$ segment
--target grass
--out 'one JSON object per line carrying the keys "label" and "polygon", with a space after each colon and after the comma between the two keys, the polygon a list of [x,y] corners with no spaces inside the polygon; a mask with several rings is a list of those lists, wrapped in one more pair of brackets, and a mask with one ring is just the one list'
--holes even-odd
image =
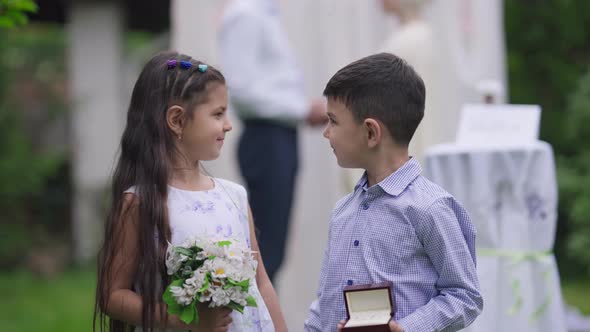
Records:
{"label": "grass", "polygon": [[0,330],[7,332],[30,331],[62,332],[75,331],[92,331],[92,324],[95,278],[94,272],[90,270],[70,270],[53,280],[39,278],[26,271],[17,271],[0,274]]}
{"label": "grass", "polygon": [[[0,272],[0,326],[2,331],[9,332],[32,331],[57,332],[91,331],[95,281],[95,274],[91,269],[84,270],[68,270],[59,277],[53,280],[41,279],[26,271]],[[566,280],[562,286],[564,297],[567,302],[577,307],[586,315],[590,315],[590,281],[585,280],[575,281]]]}
{"label": "grass", "polygon": [[567,281],[563,282],[562,287],[562,291],[564,299],[567,303],[576,307],[586,316],[590,316],[590,280],[578,280],[576,281]]}

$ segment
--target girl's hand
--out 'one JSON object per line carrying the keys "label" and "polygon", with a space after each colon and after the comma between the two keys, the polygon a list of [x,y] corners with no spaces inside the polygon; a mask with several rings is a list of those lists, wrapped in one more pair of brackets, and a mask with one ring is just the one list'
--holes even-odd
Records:
{"label": "girl's hand", "polygon": [[208,305],[202,304],[198,305],[199,319],[199,323],[196,325],[192,325],[191,328],[193,331],[204,332],[227,332],[232,322],[231,314],[232,310],[227,308],[208,308]]}

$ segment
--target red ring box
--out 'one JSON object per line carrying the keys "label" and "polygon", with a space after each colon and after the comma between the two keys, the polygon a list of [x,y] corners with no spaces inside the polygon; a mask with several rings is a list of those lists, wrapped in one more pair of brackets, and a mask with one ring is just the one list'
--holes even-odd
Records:
{"label": "red ring box", "polygon": [[389,322],[395,313],[395,306],[392,293],[393,282],[383,282],[383,283],[360,285],[347,286],[343,289],[343,293],[347,312],[347,319],[342,331],[353,332],[389,332]]}

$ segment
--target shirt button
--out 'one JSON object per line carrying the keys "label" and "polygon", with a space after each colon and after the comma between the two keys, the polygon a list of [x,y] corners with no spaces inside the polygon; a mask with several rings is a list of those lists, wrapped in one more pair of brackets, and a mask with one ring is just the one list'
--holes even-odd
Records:
{"label": "shirt button", "polygon": [[357,247],[355,246],[359,246],[359,241],[357,240],[354,241],[354,246]]}
{"label": "shirt button", "polygon": [[369,208],[369,204],[367,203],[363,203],[362,205],[362,209],[365,210],[367,210]]}
{"label": "shirt button", "polygon": [[353,280],[348,280],[347,283],[347,285],[350,285],[348,286],[353,285]]}

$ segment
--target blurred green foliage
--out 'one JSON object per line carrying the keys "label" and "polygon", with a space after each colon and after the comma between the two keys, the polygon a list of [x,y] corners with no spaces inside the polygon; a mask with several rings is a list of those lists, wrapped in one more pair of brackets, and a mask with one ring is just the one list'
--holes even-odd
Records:
{"label": "blurred green foliage", "polygon": [[566,254],[572,262],[570,268],[572,272],[590,275],[590,147],[586,144],[590,143],[590,131],[588,127],[590,123],[590,69],[580,80],[576,91],[571,96],[566,107],[563,135],[563,139],[572,145],[578,147],[577,153],[559,155],[559,160],[558,158],[561,200],[563,215],[567,215],[567,220],[570,231],[564,244]]}
{"label": "blurred green foliage", "polygon": [[[18,253],[34,245],[43,245],[40,240],[64,241],[69,237],[64,232],[70,226],[67,217],[69,194],[69,181],[66,148],[50,146],[44,142],[49,128],[59,120],[65,121],[66,102],[65,81],[65,36],[62,28],[44,25],[12,29],[3,34],[0,44],[0,116],[0,188],[0,266],[10,265],[15,260],[22,260]],[[47,232],[53,235],[60,233],[60,237],[48,236]]]}
{"label": "blurred green foliage", "polygon": [[37,12],[38,8],[34,0],[0,0],[0,28],[10,28],[26,24],[28,21],[27,13],[32,13]]}
{"label": "blurred green foliage", "polygon": [[[71,190],[69,151],[70,147],[68,124],[68,88],[66,55],[67,47],[67,36],[63,26],[33,23],[26,26],[0,30],[0,148],[0,267],[13,267],[24,262],[22,254],[37,248],[69,245],[71,230],[70,210]],[[132,65],[144,61],[145,53],[153,39],[153,34],[136,31],[125,33],[124,53],[132,55],[124,60]]]}
{"label": "blurred green foliage", "polygon": [[542,110],[541,138],[553,145],[556,156],[560,198],[557,240],[555,248],[561,273],[567,277],[588,278],[590,273],[590,150],[588,146],[590,135],[588,127],[590,116],[590,1],[580,0],[532,0],[528,1],[505,1],[505,17],[508,59],[510,102],[522,104],[541,104]]}

